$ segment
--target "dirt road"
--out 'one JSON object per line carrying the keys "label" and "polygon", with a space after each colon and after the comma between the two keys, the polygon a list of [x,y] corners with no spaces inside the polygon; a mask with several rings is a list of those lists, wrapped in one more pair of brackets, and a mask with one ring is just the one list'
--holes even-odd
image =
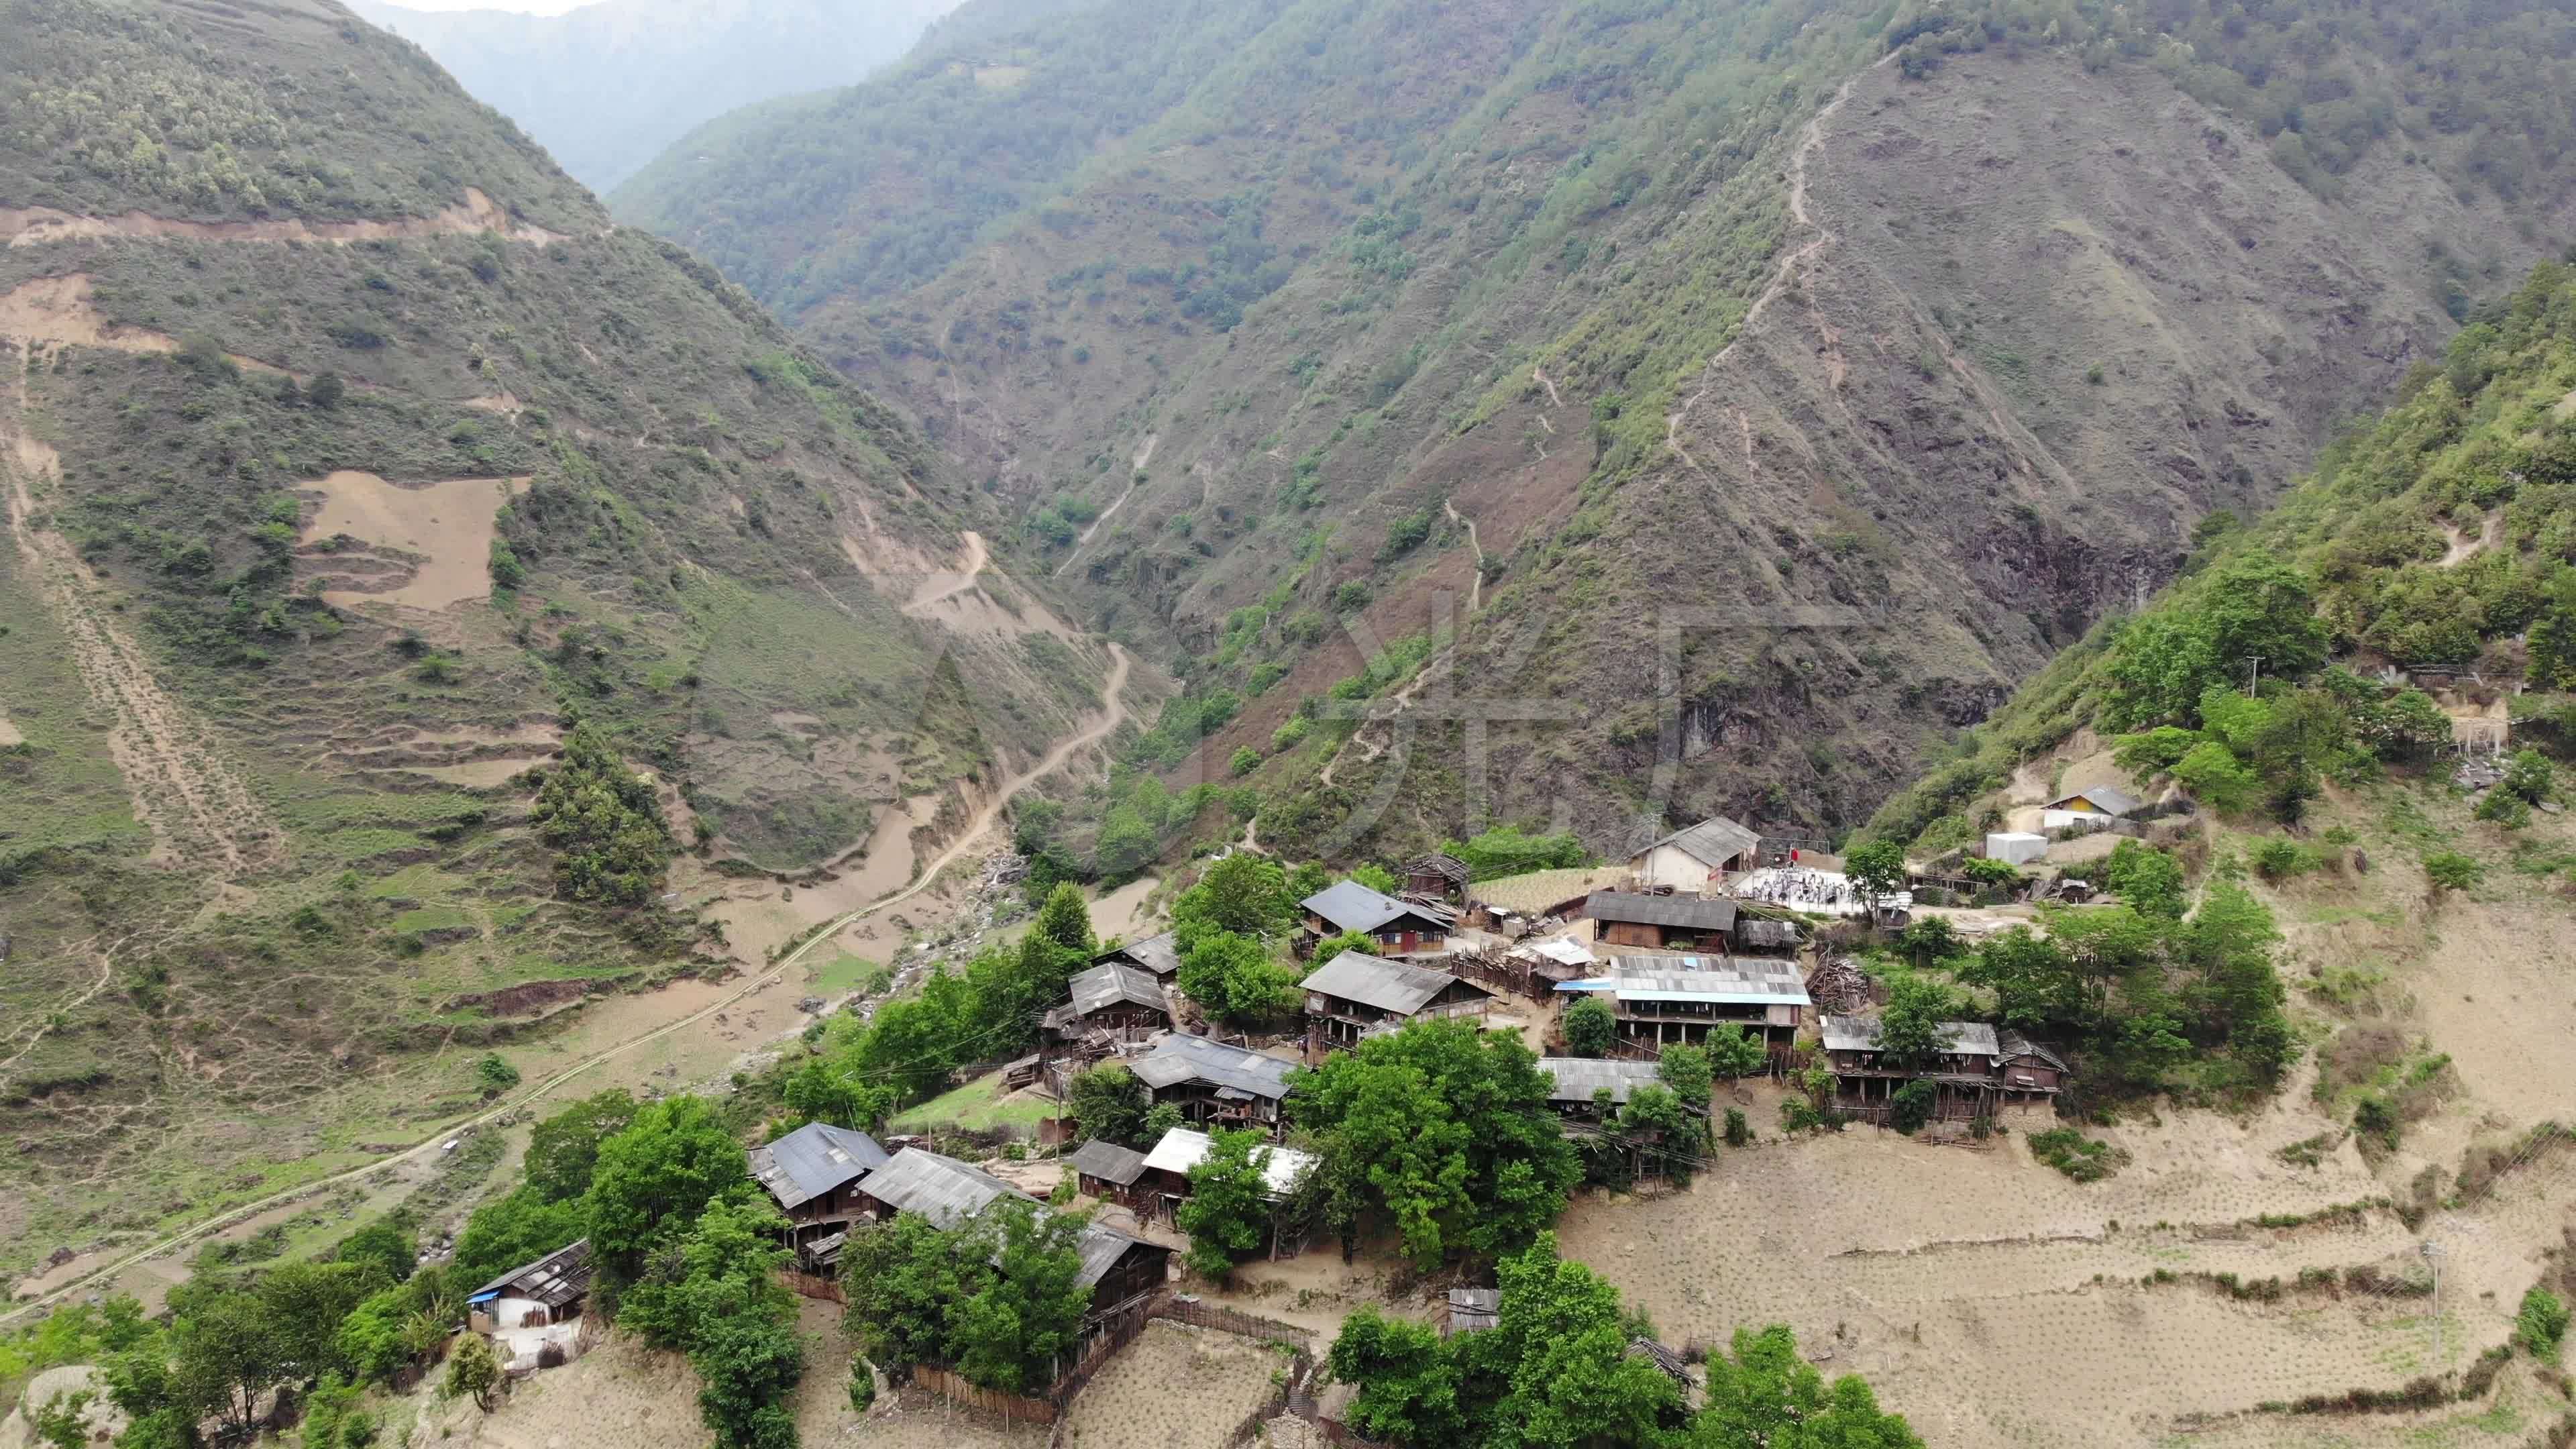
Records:
{"label": "dirt road", "polygon": [[1111,643],[1113,666],[1107,682],[1103,715],[1092,727],[1060,744],[1027,771],[1010,779],[951,846],[927,863],[903,889],[833,919],[767,969],[746,980],[740,988],[688,1014],[584,1057],[487,1110],[446,1124],[406,1149],[240,1205],[104,1264],[0,1315],[0,1326],[22,1319],[143,1261],[174,1252],[241,1219],[433,1153],[464,1128],[485,1126],[540,1100],[560,1086],[625,1053],[688,1028],[740,1004],[798,966],[807,955],[855,920],[898,905],[923,891],[987,831],[1016,794],[1069,761],[1079,750],[1108,738],[1128,717],[1124,696],[1132,663],[1122,647]]}
{"label": "dirt road", "polygon": [[987,546],[978,532],[966,530],[961,533],[965,544],[965,558],[953,582],[941,582],[953,576],[933,575],[903,610],[906,615],[918,616],[937,604],[976,587],[979,576],[989,561]]}
{"label": "dirt road", "polygon": [[12,248],[90,237],[265,242],[320,242],[337,244],[443,235],[470,235],[490,231],[519,242],[542,245],[569,239],[566,234],[512,222],[506,211],[475,187],[466,187],[464,202],[427,217],[311,223],[298,219],[209,223],[157,217],[137,211],[115,216],[77,215],[49,208],[0,209],[0,237]]}

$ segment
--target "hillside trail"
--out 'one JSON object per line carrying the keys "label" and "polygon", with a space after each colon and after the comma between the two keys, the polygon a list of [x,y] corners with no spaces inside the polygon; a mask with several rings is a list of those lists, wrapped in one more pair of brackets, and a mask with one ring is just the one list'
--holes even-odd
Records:
{"label": "hillside trail", "polygon": [[109,751],[125,780],[137,815],[154,839],[153,859],[161,863],[209,860],[228,881],[283,862],[285,835],[222,753],[210,732],[160,686],[144,650],[109,620],[91,592],[91,574],[63,534],[37,525],[36,483],[59,474],[59,457],[29,431],[27,373],[34,349],[20,337],[0,339],[11,375],[7,418],[0,421],[0,470],[8,473],[11,530],[35,591],[63,629],[75,666],[95,701],[110,713]]}
{"label": "hillside trail", "polygon": [[48,207],[0,208],[0,237],[12,248],[87,238],[272,242],[318,242],[343,245],[360,242],[493,232],[515,241],[542,246],[572,239],[572,235],[512,221],[507,212],[476,187],[466,187],[466,200],[427,217],[313,223],[302,220],[204,222],[158,217],[136,210],[113,216],[77,215]]}
{"label": "hillside trail", "polygon": [[[1827,103],[1802,127],[1790,158],[1788,207],[1791,224],[1815,234],[1782,257],[1770,280],[1751,304],[1729,341],[1708,361],[1706,371],[1713,371],[1746,336],[1758,318],[1795,280],[1799,268],[1836,240],[1836,233],[1814,221],[1809,204],[1809,171],[1811,158],[1824,142],[1826,124],[1844,107],[1858,81],[1896,58],[1893,52],[1866,70],[1847,78]],[[1696,470],[1698,465],[1679,440],[1681,423],[1713,388],[1713,383],[1679,404],[1667,417],[1667,443],[1686,465]]]}
{"label": "hillside trail", "polygon": [[1113,664],[1104,693],[1104,712],[1097,723],[1059,745],[1028,770],[1010,779],[949,847],[919,870],[906,886],[867,905],[832,918],[762,972],[746,979],[740,988],[696,1010],[587,1055],[486,1110],[448,1122],[405,1149],[236,1206],[98,1266],[76,1278],[0,1312],[0,1327],[40,1312],[95,1283],[108,1280],[139,1263],[171,1253],[249,1217],[432,1154],[461,1131],[481,1128],[533,1106],[559,1087],[627,1053],[687,1029],[738,1006],[800,964],[808,954],[862,917],[897,906],[925,890],[993,825],[1002,809],[1021,791],[1069,761],[1076,752],[1107,737],[1129,718],[1124,695],[1132,663],[1124,648],[1110,642]]}
{"label": "hillside trail", "polygon": [[1469,608],[1470,616],[1481,609],[1481,590],[1486,559],[1479,540],[1476,524],[1459,513],[1450,500],[1444,499],[1442,505],[1445,516],[1454,524],[1462,525],[1466,531],[1474,563]]}
{"label": "hillside trail", "polygon": [[989,562],[987,546],[978,532],[966,529],[962,534],[966,549],[966,556],[959,573],[953,576],[954,581],[943,585],[940,581],[952,576],[932,575],[913,599],[904,606],[902,612],[917,617],[931,607],[976,587],[979,576]]}
{"label": "hillside trail", "polygon": [[1054,573],[1057,578],[1070,569],[1080,553],[1141,486],[1134,474],[1144,471],[1159,442],[1159,433],[1148,433],[1133,458],[1128,485],[1114,501],[1079,534],[1072,551]]}
{"label": "hillside trail", "polygon": [[[1334,784],[1334,774],[1348,749],[1355,744],[1363,753],[1363,763],[1374,763],[1392,744],[1392,731],[1385,746],[1365,738],[1369,725],[1391,722],[1408,708],[1425,684],[1436,674],[1450,666],[1455,645],[1429,660],[1405,686],[1387,700],[1385,708],[1372,712],[1318,773],[1318,782],[1328,787]],[[1467,616],[1471,618],[1481,609],[1481,591],[1486,559],[1474,522],[1458,512],[1451,501],[1444,498],[1441,509],[1450,522],[1464,527],[1474,563]],[[1246,845],[1250,845],[1250,830],[1247,826]]]}

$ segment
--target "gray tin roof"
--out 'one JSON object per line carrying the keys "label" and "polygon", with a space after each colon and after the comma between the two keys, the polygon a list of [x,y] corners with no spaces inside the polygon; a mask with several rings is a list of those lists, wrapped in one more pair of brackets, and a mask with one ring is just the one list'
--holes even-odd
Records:
{"label": "gray tin roof", "polygon": [[[1880,1051],[1878,1041],[1879,1020],[1874,1017],[1826,1015],[1820,1021],[1823,1044],[1827,1050]],[[1945,1054],[1997,1057],[2000,1053],[1997,1030],[1991,1023],[1956,1021],[1938,1023],[1944,1034]]]}
{"label": "gray tin roof", "polygon": [[1614,1103],[1625,1104],[1635,1086],[1660,1084],[1659,1064],[1651,1062],[1552,1057],[1539,1059],[1537,1067],[1552,1076],[1551,1101],[1563,1103],[1593,1103],[1598,1089],[1609,1088]]}
{"label": "gray tin roof", "polygon": [[1444,926],[1454,923],[1454,914],[1443,908],[1387,896],[1355,881],[1346,878],[1300,902],[1301,908],[1322,918],[1338,931],[1373,932],[1404,915],[1415,915],[1432,924]]}
{"label": "gray tin roof", "polygon": [[590,1247],[586,1237],[506,1273],[468,1294],[469,1303],[498,1295],[530,1299],[555,1308],[585,1294],[592,1275]]}
{"label": "gray tin roof", "polygon": [[1381,1010],[1409,1016],[1462,980],[1447,973],[1347,950],[1314,971],[1301,983],[1304,990],[1353,1001]]}
{"label": "gray tin roof", "polygon": [[1083,1143],[1068,1159],[1069,1164],[1078,1175],[1097,1178],[1124,1186],[1132,1185],[1145,1170],[1145,1154],[1097,1138]]}
{"label": "gray tin roof", "polygon": [[1168,931],[1101,952],[1092,958],[1095,963],[1125,961],[1148,971],[1159,977],[1168,977],[1178,973],[1179,963],[1174,933]]}
{"label": "gray tin roof", "polygon": [[2006,1058],[2028,1055],[2036,1056],[2062,1072],[2071,1070],[2061,1056],[2048,1045],[2038,1042],[2015,1030],[2003,1029],[1997,1034],[1997,1051],[1999,1056]]}
{"label": "gray tin roof", "polygon": [[1737,913],[1736,901],[1726,897],[1659,895],[1595,890],[1586,901],[1583,914],[1596,920],[1647,924],[1665,927],[1723,931],[1733,929]]}
{"label": "gray tin roof", "polygon": [[1737,928],[1738,940],[1740,946],[1772,948],[1794,947],[1800,943],[1802,937],[1796,922],[1756,919],[1744,919]]}
{"label": "gray tin roof", "polygon": [[2114,786],[2102,785],[2074,791],[2047,802],[2043,808],[2060,808],[2073,799],[2084,798],[2113,816],[2126,815],[2142,807],[2142,802],[2126,791]]}
{"label": "gray tin roof", "polygon": [[[1035,1198],[966,1163],[917,1148],[905,1148],[868,1180],[867,1192],[900,1211],[916,1213],[943,1229],[956,1227],[1005,1197],[1027,1202],[1043,1211],[1051,1211]],[[1129,1250],[1139,1246],[1158,1247],[1146,1240],[1097,1224],[1086,1225],[1075,1245],[1082,1264],[1078,1279],[1086,1287],[1095,1286]]]}
{"label": "gray tin roof", "polygon": [[1169,1005],[1161,984],[1151,973],[1123,963],[1110,962],[1094,966],[1072,977],[1070,983],[1071,1001],[1076,1013],[1085,1016],[1119,1004],[1130,1004],[1168,1012]]}
{"label": "gray tin roof", "polygon": [[1710,1001],[1727,1004],[1807,1005],[1811,1002],[1794,961],[1694,956],[1668,957],[1624,956],[1610,958],[1611,989],[1620,1001]]}
{"label": "gray tin roof", "polygon": [[811,1122],[774,1142],[752,1148],[748,1154],[751,1173],[770,1193],[782,1209],[791,1210],[885,1164],[890,1156],[868,1133]]}
{"label": "gray tin roof", "polygon": [[1713,868],[1759,847],[1759,833],[1727,817],[1715,816],[1653,841],[1633,852],[1632,859],[1664,846],[1671,846]]}
{"label": "gray tin roof", "polygon": [[1131,1071],[1151,1089],[1159,1090],[1191,1079],[1273,1100],[1284,1098],[1288,1091],[1286,1079],[1295,1064],[1238,1048],[1224,1046],[1199,1036],[1173,1032],[1160,1039],[1153,1052],[1130,1063]]}

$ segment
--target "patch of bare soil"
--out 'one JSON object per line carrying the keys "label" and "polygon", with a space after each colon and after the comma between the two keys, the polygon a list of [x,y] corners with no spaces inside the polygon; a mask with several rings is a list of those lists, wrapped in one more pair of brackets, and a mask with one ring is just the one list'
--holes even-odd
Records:
{"label": "patch of bare soil", "polygon": [[4,714],[0,714],[0,748],[14,747],[25,742],[25,737]]}
{"label": "patch of bare soil", "polygon": [[1274,1375],[1288,1360],[1250,1338],[1156,1320],[1118,1353],[1071,1402],[1062,1421],[1060,1443],[1070,1449],[1224,1449],[1236,1427],[1272,1395]]}
{"label": "patch of bare soil", "polygon": [[544,246],[567,238],[563,234],[512,221],[506,212],[477,188],[465,188],[465,201],[426,218],[311,223],[300,219],[214,223],[157,217],[137,211],[110,217],[80,216],[49,208],[0,208],[0,234],[12,248],[94,237],[228,241],[302,241],[340,244],[492,231],[516,241]]}
{"label": "patch of bare soil", "polygon": [[142,649],[110,620],[95,595],[95,580],[63,536],[36,526],[36,490],[59,475],[59,457],[28,430],[24,366],[28,355],[22,344],[9,350],[11,408],[0,428],[0,471],[9,474],[11,524],[15,540],[39,591],[65,630],[76,665],[91,693],[114,716],[109,748],[135,799],[136,813],[154,836],[156,860],[208,859],[225,875],[238,876],[282,861],[285,836],[225,757],[224,748],[206,727],[161,688]]}
{"label": "patch of bare soil", "polygon": [[977,577],[990,559],[981,535],[968,529],[961,534],[966,548],[963,560],[955,573],[933,573],[924,579],[913,597],[905,606],[904,612],[918,616],[933,606],[975,587]]}
{"label": "patch of bare soil", "polygon": [[[346,608],[373,601],[432,611],[491,594],[489,566],[498,506],[529,485],[530,477],[451,479],[418,487],[399,487],[371,473],[343,469],[305,487],[321,501],[305,526],[299,559],[311,574],[325,581],[324,599]],[[324,550],[314,547],[346,534],[371,548]],[[375,550],[397,551],[399,558]]]}

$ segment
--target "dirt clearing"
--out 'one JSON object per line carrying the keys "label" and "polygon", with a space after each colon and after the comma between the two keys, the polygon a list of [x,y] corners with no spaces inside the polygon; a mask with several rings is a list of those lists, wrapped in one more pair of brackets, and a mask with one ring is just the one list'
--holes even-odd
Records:
{"label": "dirt clearing", "polygon": [[1075,1449],[1224,1449],[1236,1427],[1271,1396],[1274,1373],[1286,1369],[1288,1358],[1242,1336],[1158,1321],[1150,1323],[1135,1341],[1112,1358],[1067,1408],[1060,1443]]}
{"label": "dirt clearing", "polygon": [[4,714],[0,714],[0,748],[13,747],[24,743],[24,736]]}
{"label": "dirt clearing", "polygon": [[[346,608],[373,601],[433,611],[491,594],[490,551],[497,534],[495,515],[500,506],[531,483],[530,477],[459,479],[401,488],[372,473],[342,469],[303,487],[321,498],[320,507],[304,528],[305,561],[321,570],[327,601]],[[395,549],[417,560],[391,560],[359,551],[317,552],[311,546],[345,534],[377,549]],[[395,580],[392,587],[329,588],[329,583],[379,585]]]}

